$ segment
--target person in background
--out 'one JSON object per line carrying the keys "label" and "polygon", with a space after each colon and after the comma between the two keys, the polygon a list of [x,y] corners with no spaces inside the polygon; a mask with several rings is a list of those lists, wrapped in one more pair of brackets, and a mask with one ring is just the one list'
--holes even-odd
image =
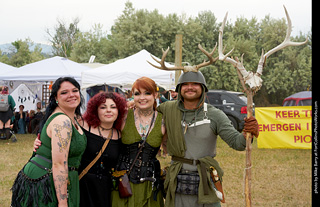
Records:
{"label": "person in background", "polygon": [[9,90],[7,86],[3,86],[0,95],[0,134],[4,133],[6,137],[6,139],[9,139],[11,134],[10,132],[11,124],[11,120],[14,116],[14,109],[16,105],[15,101],[14,100],[10,94],[9,96]]}
{"label": "person in background", "polygon": [[178,94],[175,90],[175,87],[174,86],[169,90],[171,97],[170,101],[171,100],[177,100],[178,96]]}
{"label": "person in background", "polygon": [[20,105],[19,108],[19,112],[16,112],[15,119],[18,124],[18,132],[16,133],[21,134],[25,134],[26,132],[26,112],[22,111],[24,110],[24,105]]}
{"label": "person in background", "polygon": [[86,137],[81,128],[76,121],[76,117],[81,115],[80,109],[83,103],[84,99],[80,92],[80,85],[74,78],[68,77],[61,77],[53,84],[48,106],[46,112],[41,128],[40,140],[42,144],[29,160],[23,168],[18,174],[11,189],[12,193],[12,197],[11,206],[16,207],[32,206],[51,207],[61,206],[78,207],[80,204],[80,198],[78,169],[82,155],[86,147]]}
{"label": "person in background", "polygon": [[164,88],[158,86],[157,89],[158,92],[156,100],[157,104],[158,107],[160,104],[165,102],[169,100],[165,98],[164,95],[165,93],[166,95],[166,92]]}
{"label": "person in background", "polygon": [[40,123],[43,118],[45,114],[44,111],[41,106],[41,102],[39,102],[41,101],[37,102],[36,106],[36,110],[34,115],[31,121],[30,120],[31,129],[31,133],[37,134],[39,131],[39,129]]}

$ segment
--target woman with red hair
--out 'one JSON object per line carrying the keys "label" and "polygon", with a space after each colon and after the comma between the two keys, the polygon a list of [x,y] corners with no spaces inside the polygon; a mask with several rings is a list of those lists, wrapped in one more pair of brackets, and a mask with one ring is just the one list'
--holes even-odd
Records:
{"label": "woman with red hair", "polygon": [[151,78],[143,77],[136,80],[132,87],[132,91],[134,98],[135,109],[129,109],[125,123],[122,129],[122,146],[119,161],[116,170],[119,171],[126,170],[129,176],[130,186],[132,190],[132,196],[124,198],[118,191],[112,191],[112,207],[129,207],[140,206],[138,207],[149,206],[155,207],[164,206],[160,175],[160,163],[157,159],[156,156],[162,142],[165,133],[165,129],[162,120],[162,115],[156,111],[156,105],[157,87],[155,83]]}
{"label": "woman with red hair", "polygon": [[87,137],[87,147],[82,158],[79,173],[85,169],[97,155],[107,138],[108,136],[110,140],[106,148],[100,158],[80,180],[80,206],[86,207],[89,206],[102,206],[106,207],[111,206],[111,201],[110,197],[112,188],[111,169],[115,168],[119,157],[121,141],[121,134],[120,132],[122,123],[127,112],[125,98],[116,93],[102,92],[97,94],[89,100],[85,114],[83,116],[83,120],[79,121]]}

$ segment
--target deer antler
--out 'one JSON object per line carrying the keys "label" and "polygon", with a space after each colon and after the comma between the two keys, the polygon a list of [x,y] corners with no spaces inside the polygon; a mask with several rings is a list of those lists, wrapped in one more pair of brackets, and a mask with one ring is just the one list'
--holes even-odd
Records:
{"label": "deer antler", "polygon": [[200,44],[199,43],[198,47],[208,58],[209,60],[197,65],[192,66],[170,67],[165,66],[165,62],[164,61],[169,50],[169,46],[165,52],[162,48],[163,55],[160,61],[151,55],[151,56],[156,62],[160,64],[160,66],[157,66],[153,64],[148,61],[147,62],[154,67],[159,69],[166,70],[182,70],[185,72],[190,72],[188,71],[196,72],[202,67],[208,66],[218,60],[218,56],[217,58],[214,58],[212,57],[214,52],[215,52],[217,45],[217,43],[210,54],[205,49],[204,50]]}
{"label": "deer antler", "polygon": [[219,43],[218,48],[219,56],[219,60],[225,61],[230,63],[238,69],[243,77],[245,82],[249,85],[252,90],[256,91],[260,89],[262,85],[262,80],[260,77],[262,74],[263,68],[265,64],[266,59],[271,55],[276,52],[289,46],[299,46],[304,44],[307,43],[308,39],[305,40],[307,41],[301,42],[294,42],[290,41],[290,37],[292,29],[292,25],[291,20],[285,7],[284,5],[284,7],[288,23],[288,26],[286,36],[284,41],[279,45],[264,54],[264,53],[263,49],[262,52],[261,57],[257,68],[257,72],[255,73],[254,73],[250,71],[248,72],[243,65],[243,54],[240,62],[237,57],[235,61],[234,59],[227,57],[233,52],[234,48],[225,55],[223,53],[223,39],[222,41],[224,27],[225,25],[228,13],[227,12],[225,16],[221,26],[219,30]]}
{"label": "deer antler", "polygon": [[262,73],[263,67],[267,58],[274,53],[289,46],[299,46],[307,43],[308,42],[308,38],[303,42],[294,42],[290,41],[290,38],[292,30],[292,23],[286,8],[283,4],[288,24],[286,35],[286,36],[283,42],[279,45],[270,50],[266,53],[263,56],[263,52],[262,50],[262,54],[257,70],[257,75],[258,73],[261,77]]}

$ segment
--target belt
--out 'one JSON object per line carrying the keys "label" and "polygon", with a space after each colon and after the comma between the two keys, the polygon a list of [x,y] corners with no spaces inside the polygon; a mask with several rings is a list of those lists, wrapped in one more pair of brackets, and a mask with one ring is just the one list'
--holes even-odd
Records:
{"label": "belt", "polygon": [[[52,173],[52,169],[50,169],[41,165],[35,161],[34,160],[30,160],[30,162],[31,162],[40,168],[45,170],[50,173]],[[37,157],[49,163],[51,163],[53,162],[49,159],[38,154],[36,154],[35,157]],[[68,170],[71,171],[78,171],[78,168],[77,167],[69,166],[68,165]]]}
{"label": "belt", "polygon": [[175,156],[173,155],[171,159],[174,161],[182,162],[183,163],[196,166],[196,165],[200,164],[200,161],[199,160],[191,159],[180,157]]}

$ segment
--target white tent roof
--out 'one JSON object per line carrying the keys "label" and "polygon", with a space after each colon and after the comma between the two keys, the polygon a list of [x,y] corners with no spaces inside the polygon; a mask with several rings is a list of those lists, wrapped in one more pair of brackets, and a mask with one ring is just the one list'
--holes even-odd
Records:
{"label": "white tent roof", "polygon": [[91,69],[80,64],[59,56],[56,56],[51,58],[46,59],[17,68],[14,73],[10,72],[11,73],[0,74],[0,80],[11,80],[34,81],[54,81],[60,77],[69,76],[74,77],[76,80],[81,81],[81,72]]}
{"label": "white tent roof", "polygon": [[[133,55],[123,59],[121,59],[109,64],[95,69],[89,70],[82,72],[82,88],[90,87],[96,85],[107,84],[113,86],[121,86],[125,88],[131,88],[131,87],[135,80],[143,76],[148,77],[152,79],[158,84],[165,88],[171,88],[175,83],[175,71],[166,71],[157,69],[150,65],[147,61],[157,64],[151,57],[149,52],[145,50],[141,50],[141,51]],[[166,64],[169,67],[173,66],[167,63],[166,63]]]}
{"label": "white tent roof", "polygon": [[0,74],[6,74],[4,73],[12,72],[16,69],[18,68],[5,64],[0,62]]}

